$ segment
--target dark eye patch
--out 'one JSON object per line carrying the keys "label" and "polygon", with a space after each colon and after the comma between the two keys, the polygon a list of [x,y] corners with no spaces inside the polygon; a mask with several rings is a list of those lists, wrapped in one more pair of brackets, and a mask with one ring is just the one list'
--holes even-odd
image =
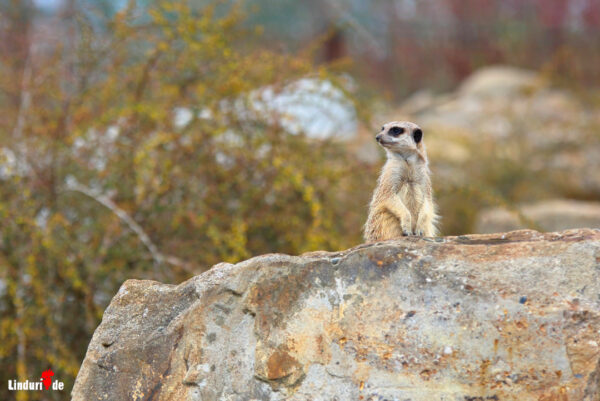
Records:
{"label": "dark eye patch", "polygon": [[396,137],[405,132],[404,128],[395,126],[391,128],[390,127],[389,134],[392,136]]}
{"label": "dark eye patch", "polygon": [[421,129],[415,129],[413,132],[413,136],[415,143],[419,143],[422,139],[423,135],[423,133]]}

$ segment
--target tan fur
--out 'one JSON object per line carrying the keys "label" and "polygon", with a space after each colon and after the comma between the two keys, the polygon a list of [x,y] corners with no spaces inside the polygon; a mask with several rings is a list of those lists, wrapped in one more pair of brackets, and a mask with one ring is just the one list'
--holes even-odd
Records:
{"label": "tan fur", "polygon": [[[415,130],[421,130],[416,124],[408,122],[392,122],[384,125],[377,137],[381,145],[386,149],[387,159],[379,178],[369,208],[369,215],[364,228],[364,237],[367,242],[380,241],[400,237],[404,235],[433,236],[437,235],[435,224],[438,218],[435,211],[435,205],[433,200],[428,161],[424,143],[422,139],[417,143],[414,137]],[[405,131],[401,134],[392,135],[393,131],[389,130],[396,126]]]}

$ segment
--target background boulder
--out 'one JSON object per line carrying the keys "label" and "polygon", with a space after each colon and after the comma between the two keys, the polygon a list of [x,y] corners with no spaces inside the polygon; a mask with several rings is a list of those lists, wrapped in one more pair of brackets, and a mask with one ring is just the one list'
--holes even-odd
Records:
{"label": "background boulder", "polygon": [[418,91],[410,97],[398,108],[385,114],[382,120],[393,120],[406,119],[419,122],[425,132],[430,159],[441,182],[448,181],[458,183],[474,179],[474,171],[484,171],[501,160],[541,177],[550,172],[554,180],[548,187],[556,193],[574,194],[589,198],[600,196],[600,138],[596,128],[600,123],[600,114],[596,103],[582,102],[580,98],[567,89],[553,85],[540,73],[507,66],[489,66],[474,72],[453,92],[436,94],[428,90]]}
{"label": "background boulder", "polygon": [[502,208],[496,208],[483,210],[478,217],[476,228],[477,233],[493,233],[519,229],[531,224],[545,231],[558,231],[572,228],[593,227],[600,227],[600,202],[590,202],[562,199],[556,199],[521,205],[517,210],[513,211]]}

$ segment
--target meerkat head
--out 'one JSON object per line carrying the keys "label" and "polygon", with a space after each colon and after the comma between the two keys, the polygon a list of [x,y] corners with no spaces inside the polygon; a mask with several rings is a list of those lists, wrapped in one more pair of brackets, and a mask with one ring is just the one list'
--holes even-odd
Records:
{"label": "meerkat head", "polygon": [[423,149],[422,138],[423,140],[423,131],[419,126],[411,122],[403,121],[395,121],[383,124],[381,131],[377,134],[375,138],[382,147],[391,152],[401,154],[409,154]]}

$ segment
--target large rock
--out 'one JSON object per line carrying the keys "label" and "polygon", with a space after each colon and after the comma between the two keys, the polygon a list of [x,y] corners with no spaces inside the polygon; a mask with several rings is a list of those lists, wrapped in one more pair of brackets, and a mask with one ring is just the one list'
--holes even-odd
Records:
{"label": "large rock", "polygon": [[459,89],[461,94],[482,97],[499,97],[518,95],[525,91],[534,89],[542,84],[540,77],[535,72],[508,66],[492,66],[480,69],[464,80]]}
{"label": "large rock", "polygon": [[591,227],[600,228],[600,202],[591,202],[563,199],[552,199],[523,205],[512,211],[504,208],[495,208],[483,210],[478,217],[476,225],[476,233],[491,233],[515,230],[522,228],[528,228],[532,226],[547,231],[557,231],[574,228]]}
{"label": "large rock", "polygon": [[600,195],[600,141],[600,109],[594,102],[581,99],[566,89],[552,86],[540,73],[504,66],[490,66],[475,72],[454,92],[436,95],[426,90],[416,93],[383,120],[409,119],[418,123],[424,130],[432,170],[441,181],[461,185],[468,180],[472,180],[475,172],[489,170],[490,164],[504,161],[540,177],[550,173],[555,184],[560,184],[562,193],[574,193],[584,197],[596,197]]}
{"label": "large rock", "polygon": [[584,229],[544,234],[533,231],[427,239],[409,238],[357,247],[340,253],[314,253],[301,256],[265,255],[234,265],[221,263],[205,273],[176,286],[147,281],[127,280],[113,299],[93,337],[72,393],[74,400],[362,400],[588,400],[600,400],[600,230]]}

